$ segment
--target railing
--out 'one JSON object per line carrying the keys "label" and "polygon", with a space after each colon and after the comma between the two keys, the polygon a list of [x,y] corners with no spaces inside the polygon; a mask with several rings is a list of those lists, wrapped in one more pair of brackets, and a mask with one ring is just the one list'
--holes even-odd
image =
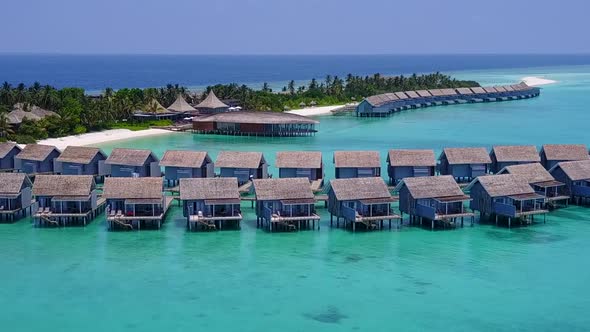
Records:
{"label": "railing", "polygon": [[516,206],[498,202],[494,202],[493,205],[493,210],[496,214],[503,215],[509,217],[515,217],[516,215]]}

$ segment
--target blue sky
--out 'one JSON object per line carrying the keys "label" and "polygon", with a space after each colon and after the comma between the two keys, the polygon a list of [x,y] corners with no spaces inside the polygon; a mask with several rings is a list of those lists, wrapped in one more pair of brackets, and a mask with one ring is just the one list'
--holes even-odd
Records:
{"label": "blue sky", "polygon": [[94,53],[191,54],[377,54],[458,53],[590,53],[589,25],[587,16],[590,10],[590,0],[501,0],[489,1],[467,0],[364,0],[356,1],[334,0],[159,0],[4,0],[0,8],[0,26],[3,32],[0,44],[0,52],[53,53]]}

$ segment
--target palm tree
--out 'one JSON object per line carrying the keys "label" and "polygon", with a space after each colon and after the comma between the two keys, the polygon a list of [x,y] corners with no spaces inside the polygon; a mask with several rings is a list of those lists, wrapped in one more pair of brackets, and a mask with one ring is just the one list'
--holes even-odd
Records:
{"label": "palm tree", "polygon": [[15,134],[10,123],[8,123],[8,119],[5,113],[0,113],[0,137],[6,137],[9,135]]}

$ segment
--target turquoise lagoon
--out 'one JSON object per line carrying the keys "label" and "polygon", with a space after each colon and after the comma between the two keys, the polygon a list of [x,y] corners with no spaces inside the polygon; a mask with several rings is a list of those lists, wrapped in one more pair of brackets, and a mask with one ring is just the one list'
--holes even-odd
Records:
{"label": "turquoise lagoon", "polygon": [[[63,331],[161,331],[184,330],[217,331],[311,331],[413,331],[436,330],[475,331],[517,330],[522,331],[587,331],[590,327],[588,314],[590,287],[590,208],[572,207],[550,213],[545,224],[509,229],[484,225],[434,232],[412,227],[359,234],[329,227],[329,217],[324,208],[318,208],[322,217],[321,230],[270,234],[256,228],[253,212],[246,203],[242,230],[211,233],[187,233],[178,206],[171,210],[162,231],[108,232],[101,216],[85,228],[36,229],[26,220],[0,226],[0,322],[4,331],[58,330]],[[100,145],[108,152],[115,147],[149,148],[160,156],[168,149],[195,149],[209,151],[214,158],[220,150],[263,151],[272,168],[276,151],[305,149],[323,151],[327,175],[332,178],[331,152],[341,149],[369,149],[381,151],[383,166],[389,148],[433,148],[439,151],[446,146],[490,146],[497,144],[590,143],[590,66],[496,71],[461,72],[457,75],[489,83],[508,83],[530,75],[543,75],[560,82],[544,88],[539,98],[512,102],[447,106],[404,112],[385,119],[359,119],[352,117],[321,117],[320,131],[315,137],[280,139],[174,134],[116,142]]]}

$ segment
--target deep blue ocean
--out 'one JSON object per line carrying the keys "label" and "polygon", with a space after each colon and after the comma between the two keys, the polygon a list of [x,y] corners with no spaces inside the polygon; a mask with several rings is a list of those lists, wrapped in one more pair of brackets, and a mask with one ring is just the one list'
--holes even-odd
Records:
{"label": "deep blue ocean", "polygon": [[10,55],[0,55],[0,82],[7,81],[14,85],[21,83],[30,84],[36,81],[60,88],[73,86],[85,88],[89,92],[101,91],[108,87],[116,88],[131,87],[159,87],[169,83],[178,84],[192,88],[199,88],[219,83],[242,83],[254,86],[268,81],[273,88],[282,88],[289,80],[304,81],[313,78],[324,79],[326,75],[337,75],[342,77],[350,73],[356,75],[370,75],[377,73],[388,75],[432,72],[436,71],[447,72],[493,69],[527,68],[581,65],[590,64],[590,55],[376,55],[274,56],[237,56],[228,55],[206,56],[146,55]]}

